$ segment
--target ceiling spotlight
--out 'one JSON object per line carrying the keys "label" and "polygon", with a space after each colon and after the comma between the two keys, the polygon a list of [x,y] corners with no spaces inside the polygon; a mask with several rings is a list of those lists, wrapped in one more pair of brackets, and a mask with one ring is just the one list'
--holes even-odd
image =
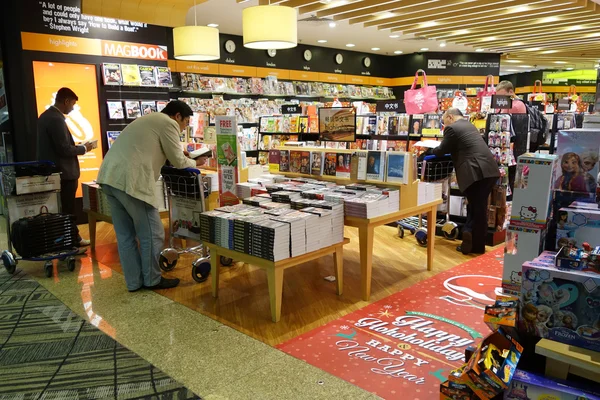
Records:
{"label": "ceiling spotlight", "polygon": [[348,43],[350,44],[346,44],[346,47],[352,48],[350,47],[355,47],[355,44]]}
{"label": "ceiling spotlight", "polygon": [[484,52],[485,50],[481,48],[479,48],[475,50],[477,51],[475,52]]}
{"label": "ceiling spotlight", "polygon": [[519,65],[520,68],[533,68],[533,66],[529,65]]}
{"label": "ceiling spotlight", "polygon": [[539,23],[546,23],[555,22],[559,20],[561,18],[557,17],[546,17],[548,18],[543,18],[539,20]]}
{"label": "ceiling spotlight", "polygon": [[510,59],[506,60],[502,60],[508,63],[520,63],[523,61],[513,59]]}
{"label": "ceiling spotlight", "polygon": [[338,25],[334,22],[330,22],[329,25],[330,28],[334,28]]}
{"label": "ceiling spotlight", "polygon": [[219,26],[219,24],[212,23],[207,25],[209,27],[215,28]]}
{"label": "ceiling spotlight", "polygon": [[420,23],[420,28],[425,28],[437,26],[439,24],[435,21],[427,21],[429,22],[425,22],[421,24]]}
{"label": "ceiling spotlight", "polygon": [[402,54],[403,52],[404,51],[396,50],[398,51],[394,51],[394,54]]}
{"label": "ceiling spotlight", "polygon": [[373,51],[378,51],[381,49],[377,47],[374,47],[370,49]]}
{"label": "ceiling spotlight", "polygon": [[318,40],[318,43],[327,43],[327,40]]}
{"label": "ceiling spotlight", "polygon": [[519,70],[513,69],[508,69],[505,71],[510,72],[519,72]]}
{"label": "ceiling spotlight", "polygon": [[530,48],[525,51],[538,51],[542,49],[538,47],[533,47],[535,48]]}
{"label": "ceiling spotlight", "polygon": [[498,39],[495,37],[489,37],[482,40],[484,42],[492,41],[496,41]]}
{"label": "ceiling spotlight", "polygon": [[516,42],[514,43],[508,45],[510,46],[522,46],[523,44],[523,42]]}
{"label": "ceiling spotlight", "polygon": [[565,69],[568,70],[570,70],[568,71],[575,69],[573,67],[569,67]]}
{"label": "ceiling spotlight", "polygon": [[454,32],[455,35],[464,35],[469,33],[471,32],[467,29],[462,29],[464,30],[459,30]]}
{"label": "ceiling spotlight", "polygon": [[389,36],[391,38],[395,38],[393,39],[398,38],[400,37],[400,35],[394,34]]}
{"label": "ceiling spotlight", "polygon": [[442,42],[442,44],[441,42],[439,46],[443,48],[444,47],[446,47],[446,43],[444,42]]}
{"label": "ceiling spotlight", "polygon": [[558,64],[567,64],[567,62],[563,61],[556,61],[553,63]]}
{"label": "ceiling spotlight", "polygon": [[541,54],[551,54],[556,53],[559,51],[557,50],[544,50],[546,51],[542,51]]}
{"label": "ceiling spotlight", "polygon": [[515,7],[507,10],[508,12],[506,13],[516,13],[525,12],[530,10],[530,7],[528,6],[518,6],[520,7]]}
{"label": "ceiling spotlight", "polygon": [[585,28],[581,25],[573,25],[575,26],[568,27],[562,30],[565,31],[572,31],[584,29]]}
{"label": "ceiling spotlight", "polygon": [[420,51],[427,51],[430,49],[428,48],[424,47],[426,48],[421,48]]}

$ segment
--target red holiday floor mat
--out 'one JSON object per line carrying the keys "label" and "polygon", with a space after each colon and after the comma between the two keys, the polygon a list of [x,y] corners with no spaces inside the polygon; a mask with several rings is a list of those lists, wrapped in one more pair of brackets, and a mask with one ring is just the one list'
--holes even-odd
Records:
{"label": "red holiday floor mat", "polygon": [[464,360],[464,349],[477,342],[490,331],[483,322],[483,307],[492,303],[501,285],[503,248],[500,248],[437,275],[409,288],[282,344],[277,348],[385,399],[395,399],[402,398],[419,400],[439,398],[439,384],[445,380],[450,370],[459,366]]}

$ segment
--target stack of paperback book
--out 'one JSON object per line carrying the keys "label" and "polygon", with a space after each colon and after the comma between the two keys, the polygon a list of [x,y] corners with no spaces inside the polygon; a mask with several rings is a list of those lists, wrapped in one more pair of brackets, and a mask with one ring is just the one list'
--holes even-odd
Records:
{"label": "stack of paperback book", "polygon": [[296,257],[305,254],[307,251],[306,240],[307,242],[306,225],[306,220],[303,213],[291,210],[278,210],[278,215],[273,215],[272,219],[278,222],[288,224],[290,228],[290,257]]}
{"label": "stack of paperback book", "polygon": [[387,195],[375,193],[367,193],[360,197],[350,198],[345,201],[345,207],[346,215],[362,218],[373,218],[387,214],[390,207],[388,203],[389,200]]}
{"label": "stack of paperback book", "polygon": [[253,189],[258,189],[262,186],[258,183],[244,182],[242,183],[238,183],[236,186],[236,194],[238,198],[243,199],[248,197],[252,197]]}
{"label": "stack of paperback book", "polygon": [[315,236],[311,242],[310,246],[307,244],[308,251],[310,252],[330,246],[334,243],[331,235],[332,229],[332,212],[321,208],[309,207],[303,209],[302,212],[314,215],[318,217],[318,231],[314,233]]}
{"label": "stack of paperback book", "polygon": [[255,222],[252,226],[251,243],[251,254],[254,256],[276,262],[290,257],[290,225],[270,219]]}
{"label": "stack of paperback book", "polygon": [[263,203],[268,203],[272,202],[270,195],[265,196],[259,195],[255,196],[249,197],[243,199],[243,204],[259,207]]}
{"label": "stack of paperback book", "polygon": [[293,200],[302,198],[302,196],[300,192],[287,190],[281,190],[283,191],[279,191],[271,193],[271,197],[273,201],[273,202],[290,204]]}

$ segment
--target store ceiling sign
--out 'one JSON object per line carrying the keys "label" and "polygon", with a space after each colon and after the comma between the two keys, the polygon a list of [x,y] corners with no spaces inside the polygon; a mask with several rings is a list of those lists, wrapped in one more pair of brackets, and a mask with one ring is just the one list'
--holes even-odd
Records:
{"label": "store ceiling sign", "polygon": [[388,101],[378,101],[376,104],[376,112],[404,112],[405,110],[404,106],[402,102],[398,100],[390,100]]}
{"label": "store ceiling sign", "polygon": [[496,109],[507,110],[512,108],[512,100],[510,96],[498,95],[493,95],[492,98],[492,104],[491,108]]}
{"label": "store ceiling sign", "polygon": [[132,58],[145,60],[162,61],[167,61],[167,47],[157,45],[110,41],[48,34],[41,34],[26,32],[21,33],[23,50],[64,53],[86,55],[115,57],[122,58]]}

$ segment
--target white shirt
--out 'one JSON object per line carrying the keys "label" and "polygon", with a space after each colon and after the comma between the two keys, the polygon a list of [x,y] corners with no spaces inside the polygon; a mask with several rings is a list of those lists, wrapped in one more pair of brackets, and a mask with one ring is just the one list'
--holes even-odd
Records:
{"label": "white shirt", "polygon": [[168,159],[174,167],[181,169],[186,168],[196,168],[196,162],[184,156],[179,136],[180,132],[179,125],[167,115],[159,112],[140,117],[127,126],[121,133],[106,155],[100,168],[97,183],[105,184],[122,191],[135,198],[156,207],[155,188],[162,167]]}

